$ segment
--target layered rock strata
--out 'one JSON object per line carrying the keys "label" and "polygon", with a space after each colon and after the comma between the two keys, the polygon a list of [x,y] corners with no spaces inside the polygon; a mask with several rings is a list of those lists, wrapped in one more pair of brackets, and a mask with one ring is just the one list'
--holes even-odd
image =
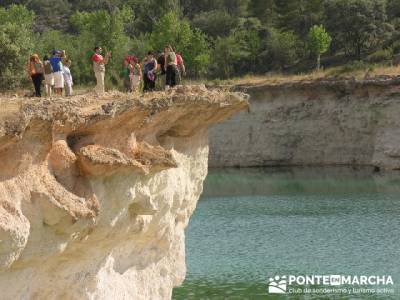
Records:
{"label": "layered rock strata", "polygon": [[335,79],[306,82],[287,83],[274,85],[268,84],[246,85],[236,86],[233,90],[241,90],[251,95],[249,111],[243,111],[222,124],[214,126],[210,131],[210,166],[218,167],[227,166],[298,166],[361,165],[372,166],[378,169],[396,170],[400,168],[400,77],[382,76],[363,80],[350,79],[342,80]]}

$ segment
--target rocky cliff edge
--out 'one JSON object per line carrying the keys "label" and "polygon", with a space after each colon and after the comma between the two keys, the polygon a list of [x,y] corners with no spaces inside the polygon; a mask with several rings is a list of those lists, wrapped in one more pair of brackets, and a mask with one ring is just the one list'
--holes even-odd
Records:
{"label": "rocky cliff edge", "polygon": [[178,88],[167,93],[153,93],[139,98],[118,93],[109,94],[99,99],[87,95],[49,100],[5,99],[1,101],[0,126],[0,285],[3,299],[170,299],[173,287],[183,282],[185,274],[184,230],[202,191],[202,184],[207,172],[208,145],[206,128],[247,107],[245,94],[206,90],[200,86]]}

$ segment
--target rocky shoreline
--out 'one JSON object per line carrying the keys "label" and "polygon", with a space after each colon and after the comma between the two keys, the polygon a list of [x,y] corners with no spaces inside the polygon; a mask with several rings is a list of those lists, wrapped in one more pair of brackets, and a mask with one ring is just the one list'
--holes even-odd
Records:
{"label": "rocky shoreline", "polygon": [[360,80],[355,78],[341,79],[334,78],[311,81],[276,84],[243,84],[231,87],[230,90],[247,92],[250,96],[250,104],[248,112],[242,112],[223,123],[213,127],[210,132],[210,166],[214,167],[305,166],[350,165],[372,166],[379,170],[400,170],[400,122],[398,116],[400,112],[400,76],[379,76]]}

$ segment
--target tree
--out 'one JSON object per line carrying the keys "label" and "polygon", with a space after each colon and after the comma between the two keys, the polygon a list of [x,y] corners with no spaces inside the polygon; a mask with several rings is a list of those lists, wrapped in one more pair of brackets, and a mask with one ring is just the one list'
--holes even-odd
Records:
{"label": "tree", "polygon": [[387,6],[386,11],[387,9],[388,16],[390,19],[395,18],[399,18],[400,16],[400,0],[387,0]]}
{"label": "tree", "polygon": [[257,18],[264,24],[273,25],[276,20],[277,16],[275,1],[273,0],[251,0],[250,4],[249,5],[249,9],[251,13],[252,16]]}
{"label": "tree", "polygon": [[326,2],[327,19],[326,24],[328,31],[332,34],[333,40],[333,47],[337,50],[342,48],[347,55],[353,55],[360,60],[364,51],[371,49],[381,42],[390,28],[387,23],[386,4],[386,0],[332,0]]}
{"label": "tree", "polygon": [[177,51],[181,53],[184,59],[189,73],[193,75],[199,75],[204,73],[208,65],[209,57],[209,46],[205,36],[202,32],[197,29],[192,29],[189,22],[187,20],[183,19],[175,12],[170,12],[165,15],[154,25],[154,29],[150,38],[153,49],[158,50],[163,50],[166,45],[171,45],[177,49]]}
{"label": "tree", "polygon": [[76,11],[82,11],[91,12],[97,10],[106,10],[110,13],[114,11],[116,8],[120,8],[123,6],[124,2],[123,0],[99,0],[95,1],[89,0],[68,0],[68,1],[74,9]]}
{"label": "tree", "polygon": [[66,0],[34,0],[28,1],[26,7],[34,11],[37,17],[34,25],[35,31],[44,32],[50,29],[63,30],[68,30],[69,26],[69,17],[71,14],[71,7],[70,3]]}
{"label": "tree", "polygon": [[107,51],[112,51],[112,58],[108,66],[108,72],[105,73],[107,77],[113,84],[118,85],[120,82],[120,76],[123,58],[129,49],[130,38],[125,33],[125,26],[132,17],[132,11],[128,8],[116,9],[110,13],[105,10],[100,10],[92,12],[76,12],[71,18],[71,22],[78,33],[79,53],[75,58],[82,68],[87,68],[87,72],[81,77],[85,81],[92,79],[90,68],[90,56],[95,46],[100,46]]}
{"label": "tree", "polygon": [[299,40],[297,36],[294,32],[290,31],[280,31],[275,29],[271,29],[268,37],[266,41],[266,48],[260,55],[264,65],[269,66],[273,69],[281,70],[289,66],[294,64],[298,58]]}
{"label": "tree", "polygon": [[215,42],[215,48],[212,54],[211,64],[210,68],[211,74],[215,77],[224,78],[228,78],[234,75],[242,75],[251,72],[259,72],[260,70],[259,65],[257,64],[262,43],[260,35],[260,31],[262,28],[261,22],[255,18],[241,18],[239,21],[239,25],[234,29],[228,37],[221,38],[217,38]]}
{"label": "tree", "polygon": [[224,6],[228,13],[237,17],[244,17],[248,16],[248,10],[250,2],[250,0],[224,0]]}
{"label": "tree", "polygon": [[262,43],[261,40],[260,33],[263,28],[260,21],[256,18],[241,18],[239,21],[239,25],[232,32],[234,38],[240,50],[240,57],[238,57],[236,61],[232,63],[236,66],[236,73],[242,74],[249,72],[256,72],[260,69],[257,66],[257,62],[259,54],[261,51],[261,47]]}
{"label": "tree", "polygon": [[11,89],[21,84],[27,76],[25,67],[27,63],[33,47],[33,34],[32,29],[34,17],[34,13],[19,5],[13,5],[6,9],[0,7],[0,89]]}
{"label": "tree", "polygon": [[212,10],[214,11],[202,12],[196,15],[195,16],[192,21],[193,26],[198,28],[201,30],[207,35],[213,38],[219,37],[228,36],[233,28],[235,28],[238,24],[238,18],[231,16],[227,11],[223,10]]}
{"label": "tree", "polygon": [[132,37],[139,35],[143,33],[150,33],[154,30],[154,25],[166,14],[170,12],[180,13],[181,9],[180,0],[128,0],[124,2],[124,6],[131,8],[134,13],[134,18],[131,19],[127,25],[130,27],[129,33],[130,33]]}
{"label": "tree", "polygon": [[317,70],[321,69],[320,68],[320,61],[321,55],[325,53],[329,48],[330,44],[332,40],[329,34],[325,29],[323,25],[314,25],[310,30],[308,35],[309,47],[312,54],[317,56]]}
{"label": "tree", "polygon": [[234,73],[234,66],[233,62],[237,61],[241,56],[241,51],[240,46],[237,42],[233,35],[222,38],[218,38],[215,42],[215,46],[212,52],[211,59],[210,71],[213,76],[216,77],[225,79],[231,77]]}
{"label": "tree", "polygon": [[321,23],[324,15],[324,0],[275,0],[276,10],[278,15],[277,19],[278,23],[280,29],[286,31],[292,31],[302,38],[306,39],[305,38],[311,26]]}

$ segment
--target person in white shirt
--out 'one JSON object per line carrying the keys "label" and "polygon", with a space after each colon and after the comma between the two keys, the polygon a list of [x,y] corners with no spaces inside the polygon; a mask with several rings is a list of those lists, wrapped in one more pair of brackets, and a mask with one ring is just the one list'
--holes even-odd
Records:
{"label": "person in white shirt", "polygon": [[73,92],[72,85],[73,87],[73,82],[72,75],[70,70],[71,62],[70,60],[66,60],[63,66],[63,73],[65,89],[65,96],[72,96]]}
{"label": "person in white shirt", "polygon": [[48,56],[46,55],[45,54],[43,64],[44,62],[44,70],[45,86],[46,96],[51,98],[53,90],[54,86],[54,76],[53,69]]}

